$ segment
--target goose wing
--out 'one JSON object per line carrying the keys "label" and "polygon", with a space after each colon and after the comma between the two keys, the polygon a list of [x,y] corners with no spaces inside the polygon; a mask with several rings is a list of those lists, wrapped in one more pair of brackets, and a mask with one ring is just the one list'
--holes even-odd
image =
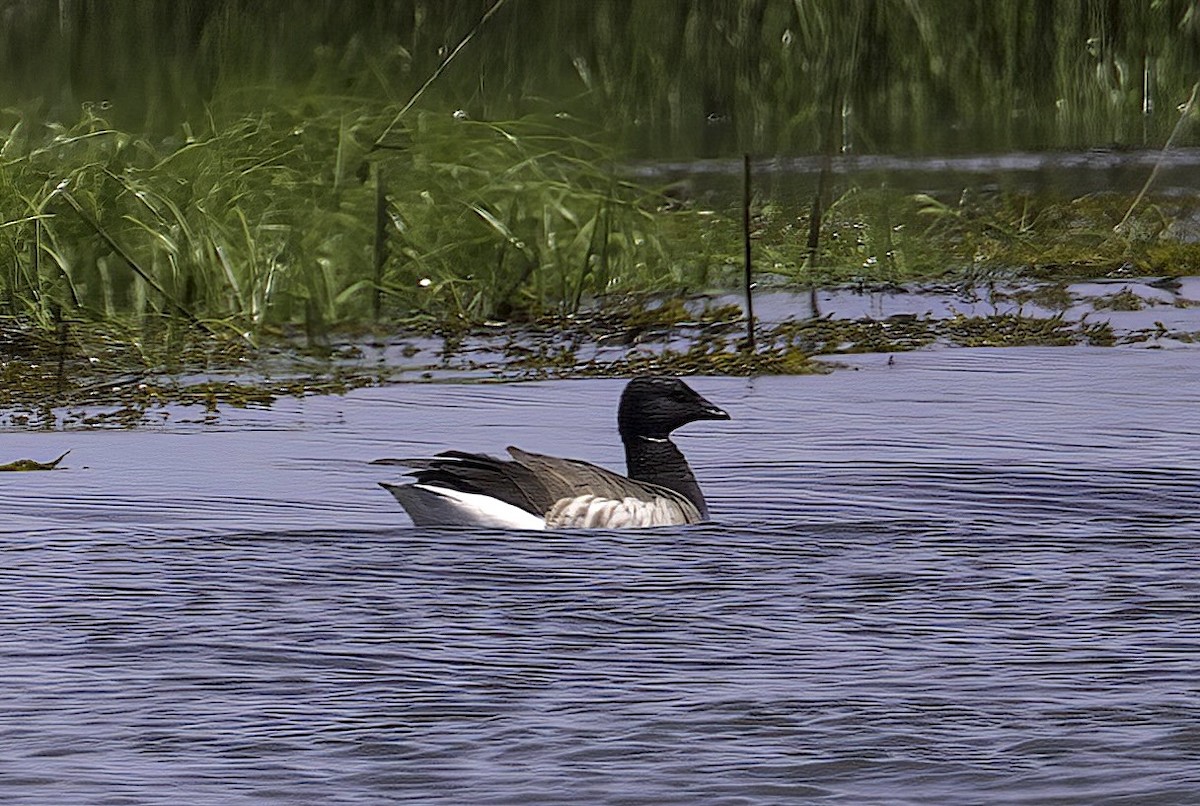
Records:
{"label": "goose wing", "polygon": [[469,494],[490,496],[527,512],[543,516],[555,502],[545,485],[532,470],[519,463],[502,460],[486,454],[457,451],[445,451],[433,457],[421,458],[375,460],[377,464],[401,465],[410,468],[408,475],[414,478],[416,484],[443,488]]}

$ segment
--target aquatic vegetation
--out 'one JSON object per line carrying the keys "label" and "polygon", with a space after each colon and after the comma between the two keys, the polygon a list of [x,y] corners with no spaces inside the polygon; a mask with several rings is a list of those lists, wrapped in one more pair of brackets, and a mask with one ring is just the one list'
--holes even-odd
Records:
{"label": "aquatic vegetation", "polygon": [[[459,74],[442,73],[439,50],[481,22],[478,10],[425,3],[359,5],[352,20],[335,4],[317,2],[300,14],[236,3],[190,8],[177,19],[134,8],[81,26],[76,6],[52,14],[25,9],[8,32],[14,54],[32,42],[64,57],[119,60],[132,80],[111,99],[82,102],[82,118],[16,104],[0,114],[0,310],[50,331],[59,319],[118,322],[131,334],[162,318],[186,323],[204,338],[262,339],[278,328],[300,327],[317,347],[342,328],[421,323],[444,330],[487,320],[524,321],[578,310],[587,300],[629,291],[730,289],[741,266],[738,216],[714,197],[683,198],[627,180],[621,161],[648,132],[670,131],[675,152],[698,138],[761,152],[766,131],[792,151],[833,148],[823,119],[841,109],[843,149],[856,137],[878,144],[897,121],[929,113],[974,116],[996,102],[1007,112],[1069,97],[1068,111],[1053,119],[1067,132],[1111,131],[1116,109],[1133,108],[1134,94],[1181,92],[1191,57],[1161,36],[1189,18],[1186,8],[1166,3],[1100,49],[1077,23],[1032,24],[1030,7],[996,10],[990,24],[965,33],[951,3],[847,13],[836,5],[660,8],[636,2],[629,9],[545,7],[544,24],[566,39],[548,50],[530,16],[502,9],[480,34],[504,48],[472,47],[457,54]],[[1188,201],[1150,198],[1135,208],[1116,194],[1069,198],[1003,192],[905,193],[859,179],[835,179],[823,206],[767,192],[753,210],[759,263],[768,277],[809,285],[1017,273],[1057,279],[1116,271],[1181,273],[1200,264],[1200,249],[1172,227],[1192,214]],[[1011,68],[1036,57],[1048,68],[1028,95],[979,91],[988,63],[1019,83]],[[1135,83],[1127,70],[1105,71],[1146,40],[1162,44],[1154,73]],[[1029,26],[1056,41],[1082,43],[1068,59],[1045,43],[1016,36],[997,48],[992,32]],[[927,93],[933,65],[960,67],[964,94]],[[718,87],[722,54],[735,42],[740,62],[752,54],[761,76],[739,70]],[[1178,121],[1151,115],[1146,96],[1139,106],[1141,135],[1163,134]],[[180,46],[195,51],[188,75],[144,68],[169,63]],[[748,93],[747,114],[731,123],[715,107]],[[14,61],[5,80],[53,81]],[[882,103],[900,88],[918,92],[922,105]],[[1085,83],[1075,80],[1083,51],[1096,61]],[[659,70],[664,46],[688,69]],[[1048,75],[1072,92],[1046,96],[1040,89]],[[923,41],[925,50],[894,47],[905,31]],[[809,230],[823,233],[814,253],[803,236]],[[420,86],[421,105],[400,104]],[[1121,13],[1110,9],[1101,20],[1116,26]],[[964,35],[989,44],[963,49]],[[1084,111],[1103,106],[1102,120]],[[107,36],[124,46],[114,55]]]}
{"label": "aquatic vegetation", "polygon": [[1096,299],[1093,305],[1098,309],[1106,309],[1116,311],[1133,311],[1142,310],[1148,302],[1128,288],[1123,288],[1122,290],[1114,294]]}
{"label": "aquatic vegetation", "polygon": [[1096,322],[1082,322],[1079,327],[1081,334],[1088,345],[1102,347],[1112,347],[1118,342],[1111,324],[1105,320]]}
{"label": "aquatic vegetation", "polygon": [[[80,325],[67,329],[70,341],[94,353],[107,348],[105,361],[60,360],[60,339],[40,338],[36,328],[9,340],[6,349],[23,351],[0,362],[0,426],[30,428],[128,427],[163,421],[211,422],[226,408],[270,407],[279,397],[342,393],[365,386],[436,379],[491,381],[630,375],[645,373],[746,375],[821,373],[834,365],[813,357],[872,352],[886,354],[942,345],[977,347],[1040,346],[1191,343],[1200,337],[1200,331],[1156,326],[1115,329],[1098,304],[1077,318],[1023,314],[1018,291],[993,291],[994,301],[975,300],[974,311],[1008,301],[1005,308],[992,314],[951,314],[942,316],[901,314],[877,318],[809,318],[805,313],[758,326],[755,350],[747,349],[739,307],[697,296],[686,300],[656,295],[611,299],[571,315],[550,314],[527,323],[481,323],[457,326],[442,336],[420,329],[390,334],[339,334],[321,350],[242,349],[232,354],[190,352],[188,370],[171,372],[142,366],[143,356],[120,351]],[[932,300],[962,301],[952,286],[872,292],[896,297],[917,308]]]}
{"label": "aquatic vegetation", "polygon": [[[166,399],[214,405],[266,404],[274,396],[388,381],[388,371],[284,388],[254,380],[251,388],[191,389],[153,379],[187,370],[233,374],[265,350],[283,348],[321,359],[349,339],[398,331],[443,337],[442,366],[520,377],[657,372],[738,374],[818,371],[810,355],[914,349],[938,341],[967,346],[1114,342],[1105,326],[1009,314],[938,321],[906,317],[851,322],[805,317],[760,330],[760,349],[744,349],[740,305],[708,305],[695,291],[738,287],[741,246],[732,210],[658,208],[654,191],[620,179],[614,154],[550,121],[477,122],[417,110],[408,125],[393,129],[394,147],[376,149],[370,134],[380,130],[383,115],[351,104],[334,113],[304,117],[281,110],[236,122],[168,147],[116,131],[98,116],[7,153],[0,188],[7,219],[0,228],[0,257],[11,269],[0,273],[0,406],[30,407],[123,399],[130,418]],[[1023,276],[1046,279],[1009,297],[1061,313],[1073,304],[1067,281],[1101,273],[1133,278],[1157,270],[1151,251],[1187,234],[1174,224],[1197,215],[1189,199],[1153,200],[1113,230],[1128,201],[1112,193],[1076,199],[1001,193],[942,201],[931,195],[852,187],[823,212],[824,244],[814,257],[799,240],[805,216],[780,200],[756,203],[754,222],[764,283],[788,286],[847,282],[865,290],[933,279],[964,288],[989,287],[994,304],[1004,298],[995,281]],[[459,358],[481,330],[506,330],[505,364]],[[1143,302],[1131,292],[1100,300],[1095,307],[1134,311]]]}
{"label": "aquatic vegetation", "polygon": [[1067,288],[1067,284],[1062,281],[1051,283],[1042,283],[1030,288],[1018,289],[1008,297],[1022,305],[1027,303],[1032,304],[1044,309],[1054,311],[1064,311],[1075,304],[1075,299]]}
{"label": "aquatic vegetation", "polygon": [[1013,315],[998,315],[989,317],[968,317],[958,316],[940,323],[939,330],[952,343],[967,347],[1024,346],[1064,346],[1078,343],[1079,337],[1073,325],[1059,317],[1043,318]]}
{"label": "aquatic vegetation", "polygon": [[[355,110],[311,116],[275,110],[194,136],[174,150],[157,147],[92,116],[6,162],[0,182],[0,202],[8,213],[0,234],[0,256],[11,269],[0,281],[0,309],[49,328],[57,310],[95,320],[176,318],[214,335],[256,337],[264,326],[301,323],[315,340],[344,323],[429,315],[442,319],[529,318],[550,309],[568,313],[595,294],[679,286],[682,278],[670,270],[640,189],[613,176],[611,156],[591,141],[536,120],[482,123],[417,112],[391,148],[373,151],[372,135],[384,129],[383,111]],[[376,245],[376,213],[384,215],[385,241]]]}
{"label": "aquatic vegetation", "polygon": [[733,349],[715,349],[707,345],[697,344],[685,350],[666,349],[660,352],[646,352],[631,354],[613,361],[592,361],[579,367],[575,375],[582,377],[610,376],[615,377],[630,377],[643,374],[665,375],[713,375],[744,376],[770,374],[808,374],[829,372],[829,366],[813,360],[801,350],[793,348],[763,350],[752,352]]}
{"label": "aquatic vegetation", "polygon": [[[904,143],[919,151],[1043,144],[1192,142],[1190,101],[1182,115],[1160,100],[1186,97],[1196,71],[1194,49],[1181,45],[1196,16],[1184,3],[1160,3],[1144,14],[1106,7],[1087,19],[1045,17],[1035,3],[980,9],[967,29],[952,2],[846,9],[835,3],[572,6],[539,0],[481,11],[467,4],[366,2],[348,16],[340,4],[316,0],[301,13],[241,2],[190,4],[175,16],[141,5],[95,19],[84,4],[14,6],[6,20],[0,88],[44,86],[54,105],[27,97],[0,110],[0,406],[46,407],[119,399],[132,414],[168,399],[212,406],[265,404],[287,386],[242,371],[275,349],[312,360],[331,374],[294,382],[299,393],[386,381],[391,370],[338,374],[336,353],[353,340],[409,334],[442,338],[439,364],[425,368],[556,375],[654,371],[747,373],[813,371],[809,355],[952,344],[1112,343],[1111,327],[1009,313],[938,321],[904,317],[849,322],[821,319],[817,306],[742,343],[741,307],[698,304],[699,294],[737,289],[742,279],[741,211],[734,192],[654,178],[629,155],[840,154]],[[1200,274],[1199,202],[1188,194],[1081,193],[945,183],[937,190],[902,190],[870,171],[852,175],[825,168],[818,177],[783,182],[774,168],[758,172],[750,218],[760,287],[901,286],[934,281],[1003,296],[995,287],[1008,278],[1038,279],[1010,299],[1062,314],[1074,305],[1067,283],[1078,278]],[[463,357],[497,328],[504,329],[503,360]],[[129,80],[111,88],[81,66],[105,60]],[[161,378],[211,371],[221,380],[189,386]],[[1117,294],[1096,306],[1135,311],[1143,300]]]}
{"label": "aquatic vegetation", "polygon": [[[1200,273],[1200,244],[1195,243],[1190,223],[1200,217],[1200,198],[1151,196],[1119,231],[1113,229],[1131,205],[1130,195],[1113,193],[1074,197],[1052,192],[1034,193],[1019,191],[979,194],[963,189],[954,198],[912,193],[851,181],[822,213],[820,246],[811,261],[803,234],[809,230],[809,208],[804,204],[762,203],[757,211],[756,234],[761,266],[778,282],[806,286],[897,284],[934,280],[969,282],[1021,278],[1041,280],[1045,284],[1042,300],[1049,309],[1070,307],[1063,293],[1051,300],[1052,288],[1070,281],[1100,277],[1179,276]],[[703,259],[705,276],[732,288],[740,261],[740,230],[732,203],[724,208],[674,215],[671,234],[682,232],[686,221],[701,233],[689,239],[703,247],[691,260]]]}
{"label": "aquatic vegetation", "polygon": [[0,472],[21,472],[54,470],[71,451],[68,450],[52,461],[46,462],[40,462],[28,459],[20,459],[5,463],[0,465]]}
{"label": "aquatic vegetation", "polygon": [[741,307],[728,304],[711,304],[704,298],[625,298],[623,306],[606,303],[593,310],[567,317],[542,320],[506,332],[501,360],[471,366],[475,369],[487,369],[507,378],[626,376],[636,374],[724,374],[728,375],[801,374],[826,371],[826,366],[814,361],[802,347],[775,337],[773,328],[760,328],[758,350],[746,349]]}
{"label": "aquatic vegetation", "polygon": [[770,331],[769,336],[773,341],[814,354],[889,352],[917,349],[933,343],[937,339],[936,323],[932,320],[906,316],[898,316],[883,320],[867,319],[851,320],[826,318],[788,321],[781,324]]}
{"label": "aquatic vegetation", "polygon": [[242,340],[197,338],[187,326],[164,319],[151,320],[145,328],[129,328],[126,322],[91,322],[62,319],[50,332],[20,319],[0,317],[0,409],[63,405],[108,397],[113,387],[135,386],[150,374],[196,371],[217,367],[227,370],[244,366],[252,352],[248,344]]}

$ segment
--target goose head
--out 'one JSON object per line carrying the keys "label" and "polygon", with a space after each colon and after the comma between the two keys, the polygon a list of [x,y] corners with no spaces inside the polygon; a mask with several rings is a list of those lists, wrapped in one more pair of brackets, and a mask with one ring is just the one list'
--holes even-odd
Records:
{"label": "goose head", "polygon": [[678,379],[662,377],[637,377],[628,383],[621,397],[618,414],[618,428],[623,439],[642,437],[655,440],[666,439],[672,431],[691,422],[702,420],[730,420],[728,413],[714,405]]}

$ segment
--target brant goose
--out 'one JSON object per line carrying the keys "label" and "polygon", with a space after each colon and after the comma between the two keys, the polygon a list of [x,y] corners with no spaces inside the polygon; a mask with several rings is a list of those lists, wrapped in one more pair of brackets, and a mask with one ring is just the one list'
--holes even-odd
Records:
{"label": "brant goose", "polygon": [[692,471],[680,450],[668,437],[675,429],[697,420],[729,420],[729,416],[678,379],[641,376],[630,381],[622,393],[618,414],[618,429],[625,448],[628,478],[583,461],[540,455],[509,447],[510,461],[474,453],[447,451],[427,459],[380,459],[374,463],[407,466],[415,482],[402,485],[381,483],[400,503],[417,526],[478,526],[521,529],[574,528],[626,528],[697,523],[708,519],[708,509]]}

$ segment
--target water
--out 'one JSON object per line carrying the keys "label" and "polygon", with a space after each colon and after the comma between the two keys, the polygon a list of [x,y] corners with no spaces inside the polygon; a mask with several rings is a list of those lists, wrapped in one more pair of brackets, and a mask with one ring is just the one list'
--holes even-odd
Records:
{"label": "water", "polygon": [[415,530],[376,482],[394,472],[365,461],[456,446],[499,452],[509,442],[620,466],[612,416],[619,380],[515,385],[407,385],[223,413],[216,427],[186,409],[144,430],[3,434],[3,458],[50,458],[70,447],[66,472],[0,474],[0,770],[0,799],[10,804],[347,803],[415,802],[440,804],[1185,803],[1200,802],[1200,466],[1195,459],[1200,393],[1194,350],[1116,349],[948,350],[855,358],[857,368],[809,378],[697,379],[694,386],[734,415],[731,423],[695,423],[679,436],[708,493],[717,524],[639,533],[524,533]]}
{"label": "water", "polygon": [[[946,156],[919,156],[878,153],[846,153],[831,158],[804,156],[758,160],[754,164],[754,184],[773,200],[806,209],[824,170],[856,187],[886,187],[905,192],[934,192],[956,199],[965,189],[986,195],[1000,190],[1038,195],[1067,194],[1074,198],[1093,193],[1121,193],[1136,197],[1153,174],[1153,189],[1164,198],[1191,199],[1200,162],[1200,148],[1186,147],[1163,150],[1154,147],[1135,150],[1096,148],[1081,151],[1067,150],[961,154]],[[708,203],[718,200],[731,207],[740,199],[743,168],[741,157],[720,159],[648,160],[626,166],[631,176],[650,181],[676,180],[684,183],[675,191]],[[1194,221],[1183,221],[1188,239],[1194,238]]]}

